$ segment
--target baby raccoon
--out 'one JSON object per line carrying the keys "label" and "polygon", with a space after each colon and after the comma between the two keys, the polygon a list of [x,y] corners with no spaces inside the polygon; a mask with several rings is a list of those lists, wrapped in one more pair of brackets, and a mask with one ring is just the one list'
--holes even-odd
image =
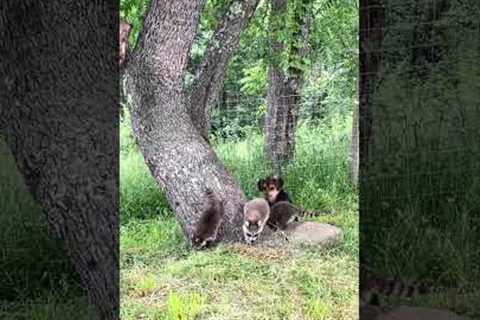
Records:
{"label": "baby raccoon", "polygon": [[286,226],[293,221],[299,221],[304,219],[308,217],[313,217],[318,216],[323,214],[322,212],[312,211],[308,211],[304,209],[298,207],[286,201],[281,201],[274,204],[270,209],[270,216],[268,222],[269,227],[275,230],[279,229],[284,230],[288,227]]}
{"label": "baby raccoon", "polygon": [[195,230],[192,237],[192,246],[196,249],[202,249],[207,247],[216,240],[219,228],[223,220],[224,210],[223,203],[219,197],[214,194],[212,190],[207,189],[205,193],[204,207],[201,215],[195,227]]}
{"label": "baby raccoon", "polygon": [[373,275],[369,268],[364,264],[360,264],[360,310],[368,305],[373,305],[380,306],[379,295],[387,297],[408,298],[415,297],[421,295],[427,294],[432,291],[425,284],[415,283],[407,283],[400,280],[392,280]]}
{"label": "baby raccoon", "polygon": [[253,244],[257,239],[263,230],[269,218],[270,214],[270,208],[266,200],[262,198],[256,198],[252,200],[245,203],[244,208],[244,222],[242,226],[243,231],[245,240],[248,244]]}

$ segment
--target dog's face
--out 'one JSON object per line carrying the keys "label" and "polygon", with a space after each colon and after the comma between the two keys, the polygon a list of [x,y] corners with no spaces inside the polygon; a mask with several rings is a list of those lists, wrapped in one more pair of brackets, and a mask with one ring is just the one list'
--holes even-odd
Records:
{"label": "dog's face", "polygon": [[282,189],[283,185],[283,179],[278,176],[274,175],[275,176],[270,176],[264,179],[260,179],[257,184],[259,191],[261,191],[267,199],[271,202],[275,200],[277,196]]}

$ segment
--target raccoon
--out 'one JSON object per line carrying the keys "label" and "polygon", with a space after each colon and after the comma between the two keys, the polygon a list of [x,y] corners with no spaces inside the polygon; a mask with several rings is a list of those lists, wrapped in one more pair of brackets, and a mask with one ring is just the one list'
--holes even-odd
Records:
{"label": "raccoon", "polygon": [[313,217],[325,214],[317,211],[308,211],[302,208],[296,206],[286,201],[281,201],[274,204],[270,209],[270,216],[268,222],[268,226],[275,231],[278,229],[285,230],[288,224],[294,221],[300,221],[308,217]]}
{"label": "raccoon", "polygon": [[371,270],[364,264],[360,264],[360,309],[370,305],[380,306],[379,295],[387,297],[409,298],[427,294],[431,292],[431,288],[424,283],[409,283],[396,279],[392,280],[383,278],[372,274]]}
{"label": "raccoon", "polygon": [[219,197],[213,193],[212,189],[207,189],[205,193],[205,200],[202,213],[195,227],[195,230],[192,237],[192,246],[196,249],[202,249],[207,247],[215,241],[221,224],[223,222],[224,208],[223,203]]}
{"label": "raccoon", "polygon": [[264,229],[265,225],[266,225],[270,215],[270,208],[266,199],[260,198],[256,198],[252,200],[245,203],[244,208],[244,222],[242,228],[244,235],[245,241],[249,244],[253,244]]}

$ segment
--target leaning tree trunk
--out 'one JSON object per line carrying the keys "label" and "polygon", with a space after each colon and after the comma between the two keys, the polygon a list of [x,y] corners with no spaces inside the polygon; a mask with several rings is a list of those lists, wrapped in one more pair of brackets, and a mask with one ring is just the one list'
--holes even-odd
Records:
{"label": "leaning tree trunk", "polygon": [[195,37],[200,12],[204,2],[200,0],[192,1],[188,0],[166,1],[154,0],[144,23],[144,29],[140,37],[137,48],[130,58],[130,62],[127,68],[127,91],[130,96],[130,105],[133,131],[150,171],[157,182],[165,191],[169,202],[186,236],[190,238],[194,224],[199,216],[205,188],[209,187],[224,201],[225,213],[225,220],[219,232],[220,239],[226,241],[241,241],[241,212],[245,197],[242,191],[217,157],[194,124],[188,110],[189,102],[182,89],[188,53]]}
{"label": "leaning tree trunk", "polygon": [[[88,292],[90,301],[95,305],[100,319],[118,319],[119,306],[118,295],[118,202],[117,194],[118,172],[118,86],[114,79],[117,61],[112,54],[110,65],[98,57],[105,57],[116,48],[114,41],[118,33],[115,23],[115,8],[94,1],[84,12],[82,6],[73,6],[62,1],[51,1],[43,2],[23,0],[3,0],[0,18],[0,127],[27,186],[46,214],[49,225],[63,242],[76,270]],[[108,31],[106,25],[112,25]]]}
{"label": "leaning tree trunk", "polygon": [[208,136],[210,128],[211,107],[215,102],[218,97],[227,67],[228,62],[238,46],[241,33],[245,29],[254,13],[260,0],[235,0],[230,6],[209,42],[205,55],[196,73],[195,79],[188,95],[188,110],[192,119],[193,123],[203,137],[208,141]]}
{"label": "leaning tree trunk", "polygon": [[[300,101],[300,95],[303,79],[302,71],[292,66],[289,67],[288,74],[283,71],[280,65],[280,53],[285,49],[278,36],[280,29],[284,25],[278,20],[286,13],[288,0],[272,0],[272,16],[270,25],[271,43],[271,56],[268,74],[267,110],[265,122],[265,132],[266,136],[265,153],[267,158],[270,162],[275,173],[280,174],[285,165],[293,158],[295,150],[295,134],[297,119],[298,108]],[[304,57],[307,51],[308,41],[308,24],[305,17],[298,16],[297,18],[302,26],[296,36],[303,38],[303,46],[297,49],[295,53],[299,59]]]}

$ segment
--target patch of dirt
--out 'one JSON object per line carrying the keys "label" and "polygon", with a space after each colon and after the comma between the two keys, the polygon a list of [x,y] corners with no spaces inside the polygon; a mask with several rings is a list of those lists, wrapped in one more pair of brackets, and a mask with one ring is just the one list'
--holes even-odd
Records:
{"label": "patch of dirt", "polygon": [[286,255],[279,249],[275,248],[264,248],[257,246],[253,246],[245,244],[238,243],[234,243],[227,246],[228,249],[233,252],[251,258],[260,262],[265,262],[279,260]]}

